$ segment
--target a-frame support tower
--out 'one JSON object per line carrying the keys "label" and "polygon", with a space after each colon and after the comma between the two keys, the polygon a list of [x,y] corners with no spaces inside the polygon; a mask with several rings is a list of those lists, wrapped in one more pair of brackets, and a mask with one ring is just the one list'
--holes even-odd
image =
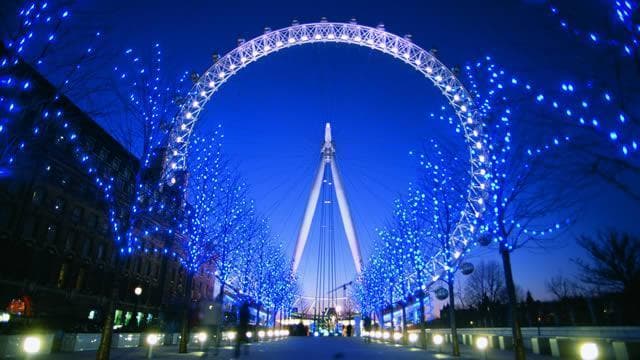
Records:
{"label": "a-frame support tower", "polygon": [[342,221],[357,273],[361,273],[362,262],[359,244],[356,235],[348,203],[345,194],[341,178],[339,174],[335,159],[335,148],[332,140],[330,123],[327,123],[325,127],[325,140],[321,152],[322,156],[319,168],[316,174],[308,200],[303,219],[297,239],[294,252],[293,267],[293,271],[296,272],[298,268],[309,234],[312,221],[316,210],[326,166],[330,166],[330,171],[333,183],[335,187],[335,193],[339,208]]}

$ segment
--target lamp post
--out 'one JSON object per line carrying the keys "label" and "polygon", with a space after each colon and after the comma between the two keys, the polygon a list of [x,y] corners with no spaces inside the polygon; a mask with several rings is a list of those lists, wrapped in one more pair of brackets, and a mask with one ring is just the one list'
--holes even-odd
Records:
{"label": "lamp post", "polygon": [[149,334],[146,339],[147,343],[149,346],[147,356],[148,359],[151,359],[153,356],[153,347],[158,343],[159,339],[159,335],[157,334]]}
{"label": "lamp post", "polygon": [[135,326],[137,330],[138,328],[138,316],[137,311],[139,304],[140,295],[141,295],[143,291],[142,287],[138,286],[134,288],[134,293],[136,297],[133,314],[133,320],[135,320]]}
{"label": "lamp post", "polygon": [[206,332],[203,331],[197,334],[198,343],[199,342],[200,344],[200,350],[203,351],[205,347],[205,344],[207,340],[208,336]]}

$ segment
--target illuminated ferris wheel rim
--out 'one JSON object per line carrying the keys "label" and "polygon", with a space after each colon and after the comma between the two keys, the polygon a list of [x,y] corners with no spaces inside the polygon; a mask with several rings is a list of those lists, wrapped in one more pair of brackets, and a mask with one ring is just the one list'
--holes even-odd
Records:
{"label": "illuminated ferris wheel rim", "polygon": [[382,25],[375,28],[352,23],[327,22],[323,21],[318,23],[297,24],[277,30],[267,30],[264,34],[247,41],[241,41],[237,47],[218,59],[197,81],[188,94],[176,117],[169,139],[163,173],[164,180],[171,186],[177,182],[176,174],[187,170],[186,161],[190,136],[203,108],[220,86],[241,69],[263,57],[289,47],[307,44],[328,42],[349,44],[363,46],[389,55],[406,63],[432,81],[446,98],[460,120],[463,135],[469,151],[471,181],[468,190],[467,205],[454,231],[450,241],[452,251],[446,252],[440,251],[430,260],[429,273],[433,274],[433,281],[437,280],[443,272],[451,268],[469,248],[474,233],[477,229],[475,222],[483,213],[488,184],[487,178],[489,170],[488,157],[482,134],[482,122],[472,97],[452,71],[436,58],[434,54],[416,45],[407,37],[401,37],[386,31]]}

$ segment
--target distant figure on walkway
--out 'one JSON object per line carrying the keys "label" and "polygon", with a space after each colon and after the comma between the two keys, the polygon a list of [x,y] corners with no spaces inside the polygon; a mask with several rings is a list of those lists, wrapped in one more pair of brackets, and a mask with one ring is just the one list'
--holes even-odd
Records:
{"label": "distant figure on walkway", "polygon": [[[250,310],[249,304],[246,299],[242,304],[239,310],[239,321],[237,334],[236,338],[235,355],[236,359],[240,357],[241,353],[241,345],[247,342],[247,331],[249,330]],[[248,355],[248,346],[245,345],[245,354]]]}
{"label": "distant figure on walkway", "polygon": [[372,319],[368,316],[364,318],[364,330],[370,335],[365,337],[365,342],[370,342],[371,337],[372,325]]}
{"label": "distant figure on walkway", "polygon": [[351,337],[352,336],[352,332],[353,328],[351,324],[348,324],[346,328],[346,335],[347,337]]}

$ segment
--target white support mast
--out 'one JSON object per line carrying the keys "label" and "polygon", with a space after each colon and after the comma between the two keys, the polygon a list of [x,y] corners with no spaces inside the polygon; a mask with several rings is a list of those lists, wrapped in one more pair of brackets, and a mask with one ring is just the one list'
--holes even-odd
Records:
{"label": "white support mast", "polygon": [[356,236],[350,211],[342,183],[335,160],[335,148],[332,141],[331,130],[330,124],[328,122],[325,127],[325,140],[321,151],[322,155],[322,159],[311,190],[298,236],[294,252],[293,271],[297,271],[309,234],[311,224],[316,209],[326,165],[329,164],[331,171],[332,180],[335,185],[335,191],[346,236],[349,244],[355,267],[357,274],[361,272],[362,261],[359,244]]}

